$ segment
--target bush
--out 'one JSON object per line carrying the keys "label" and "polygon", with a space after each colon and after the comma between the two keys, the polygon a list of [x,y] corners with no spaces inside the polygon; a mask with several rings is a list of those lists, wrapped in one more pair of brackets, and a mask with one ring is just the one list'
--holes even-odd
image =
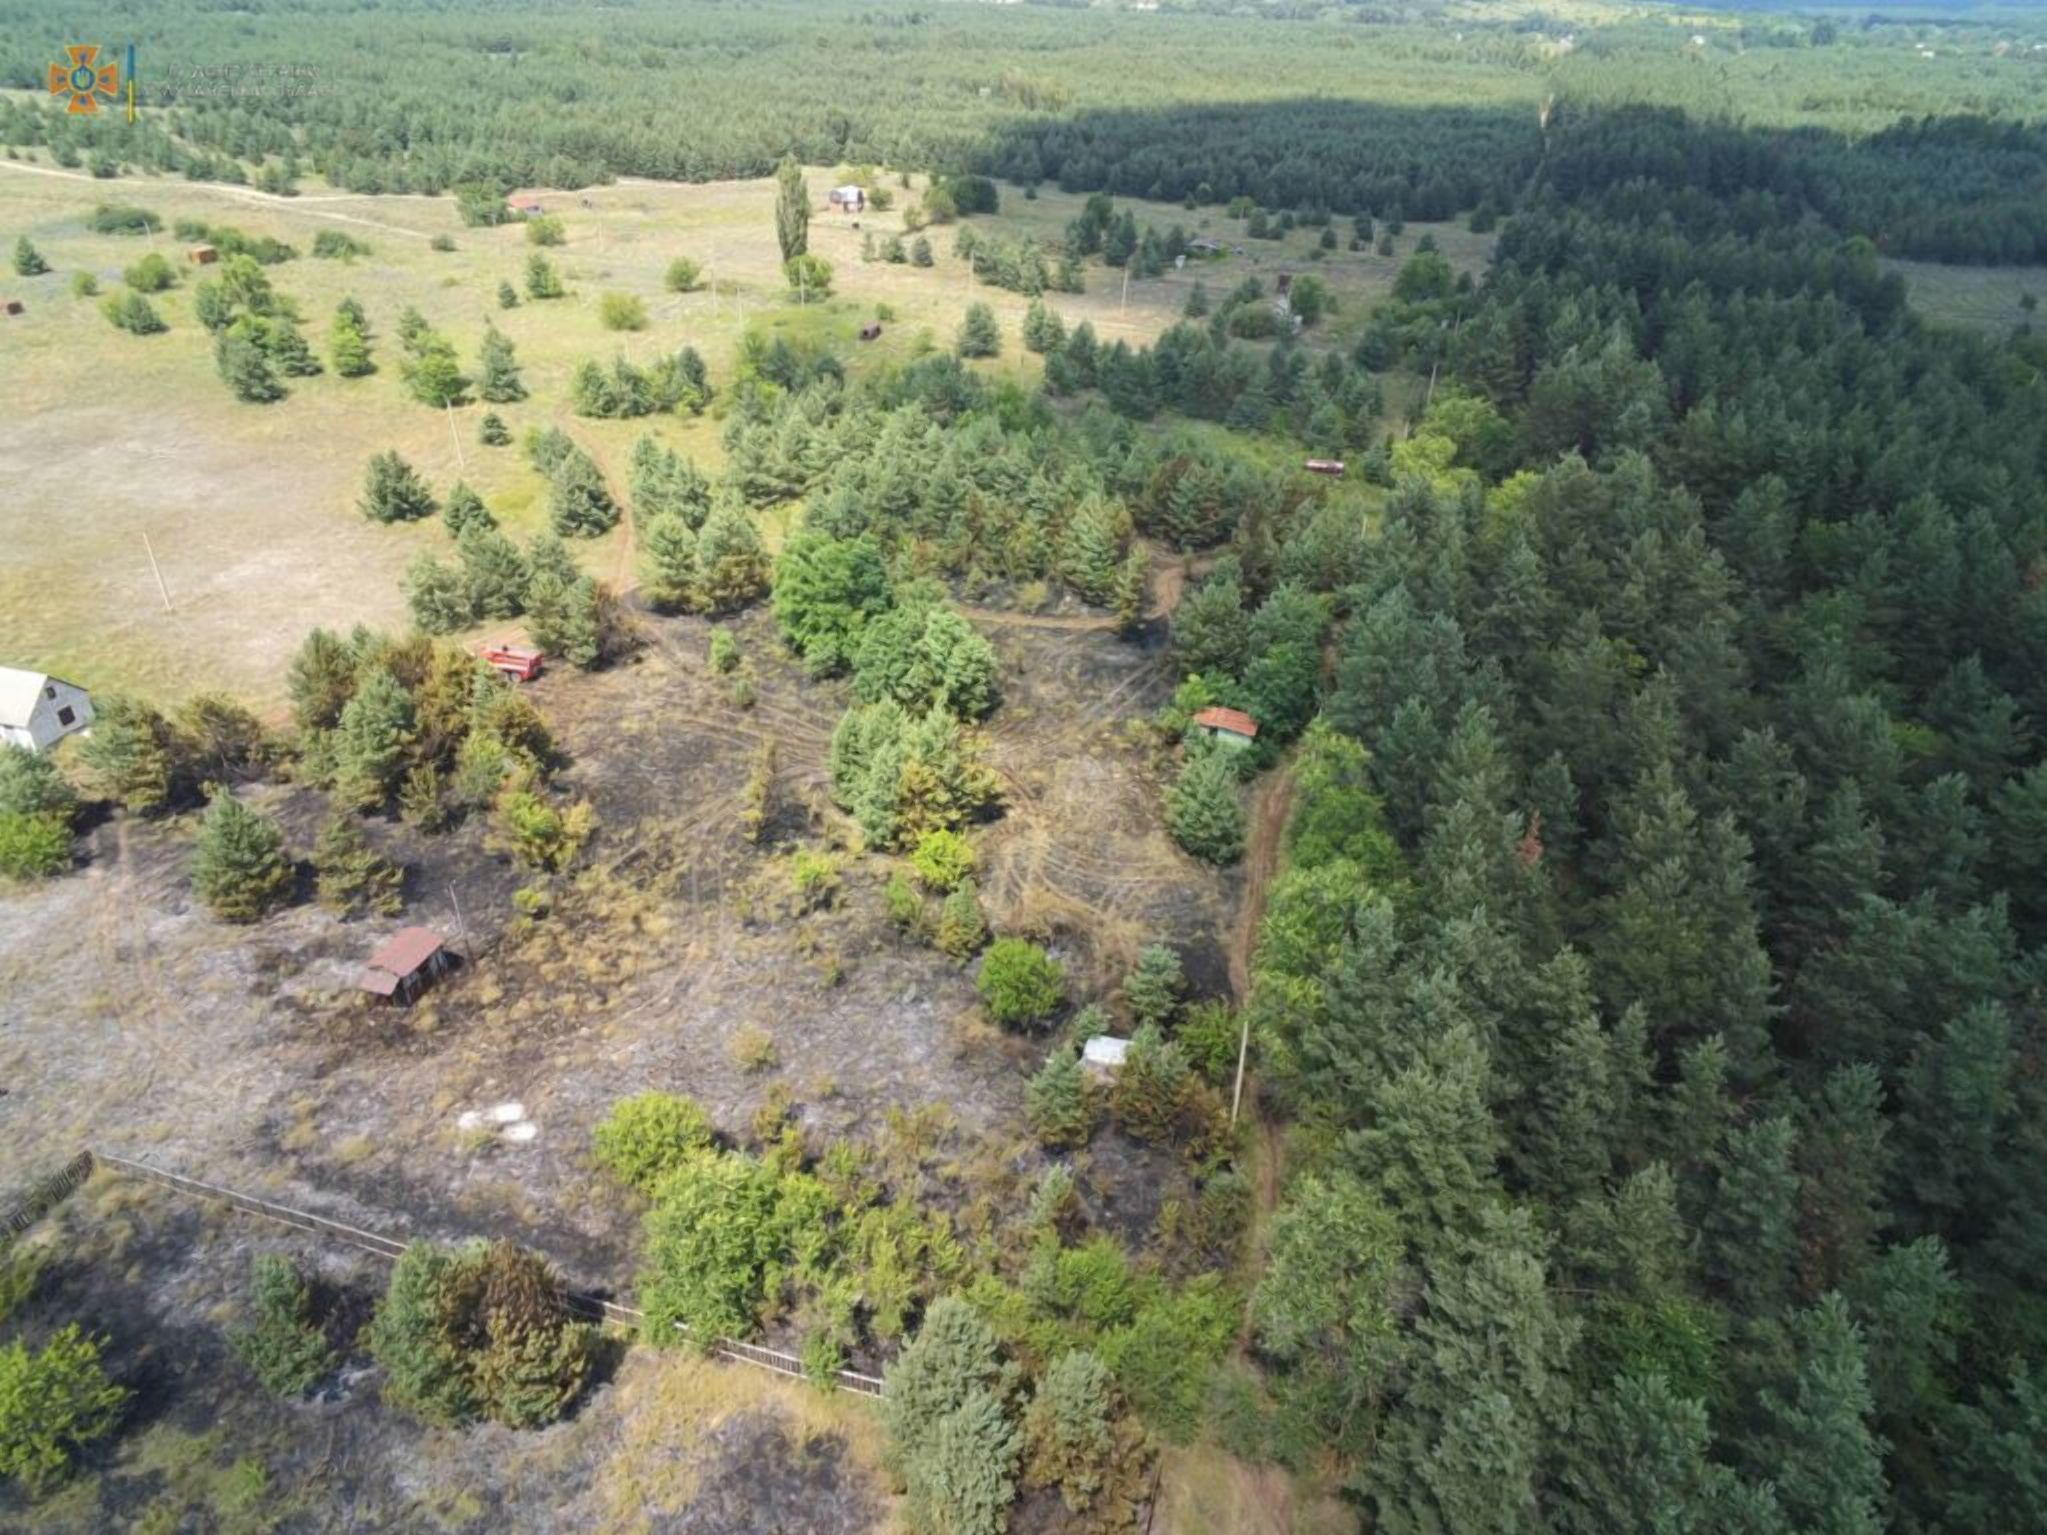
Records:
{"label": "bush", "polygon": [[525,227],[525,236],[528,243],[537,247],[557,247],[565,244],[565,229],[561,219],[551,215],[544,215],[528,220]]}
{"label": "bush", "polygon": [[70,290],[76,297],[92,297],[98,294],[99,288],[96,276],[90,272],[81,271],[73,274],[70,280]]}
{"label": "bush", "polygon": [[294,881],[293,867],[285,854],[282,834],[275,823],[242,805],[227,789],[217,788],[207,810],[196,846],[192,869],[195,892],[219,920],[231,922],[257,921],[289,898]]}
{"label": "bush", "polygon": [[593,1154],[598,1163],[626,1184],[649,1195],[662,1178],[697,1152],[710,1149],[714,1132],[707,1113],[691,1099],[659,1091],[650,1091],[617,1101],[593,1134]]}
{"label": "bush", "polygon": [[884,891],[886,909],[892,924],[907,932],[915,932],[924,922],[924,901],[913,883],[897,870],[891,874]]}
{"label": "bush", "polygon": [[647,313],[644,301],[633,295],[613,292],[602,295],[599,306],[600,320],[606,329],[616,331],[636,331],[644,329],[647,323]]}
{"label": "bush", "polygon": [[664,274],[664,284],[668,291],[679,293],[693,292],[701,286],[701,268],[698,262],[686,257],[678,257],[671,261]]}
{"label": "bush", "polygon": [[18,1481],[33,1495],[46,1491],[69,1472],[74,1452],[111,1431],[130,1393],[107,1380],[99,1359],[99,1344],[73,1324],[56,1333],[39,1352],[31,1353],[20,1338],[0,1350],[0,1476]]}
{"label": "bush", "polygon": [[177,271],[161,253],[152,252],[124,270],[123,280],[128,287],[140,293],[157,293],[173,287],[177,284]]}
{"label": "bush", "polygon": [[975,984],[992,1018],[1005,1025],[1026,1025],[1044,1021],[1064,1000],[1064,971],[1041,947],[1016,937],[996,940],[984,958]]}
{"label": "bush", "polygon": [[319,1326],[313,1321],[311,1293],[292,1261],[278,1254],[258,1254],[252,1261],[249,1306],[250,1322],[229,1332],[229,1347],[271,1394],[286,1397],[301,1396],[334,1366],[335,1356]]}
{"label": "bush", "polygon": [[52,815],[0,811],[0,877],[22,880],[46,877],[61,872],[71,864],[72,836],[68,820]]}
{"label": "bush", "polygon": [[949,892],[976,874],[978,860],[971,843],[958,832],[940,828],[923,832],[911,853],[912,864],[923,883],[932,891]]}
{"label": "bush", "polygon": [[1106,1365],[1093,1353],[1075,1350],[1054,1358],[1039,1380],[1025,1419],[1031,1479],[1039,1485],[1057,1485],[1069,1512],[1083,1513],[1104,1487],[1115,1447],[1112,1425],[1114,1382]]}
{"label": "bush", "polygon": [[87,227],[91,232],[105,234],[141,235],[162,229],[162,219],[152,211],[128,205],[98,204],[88,218]]}
{"label": "bush", "polygon": [[111,325],[135,335],[148,335],[163,333],[168,327],[158,313],[140,293],[131,291],[124,294],[110,296],[103,301],[102,311]]}
{"label": "bush", "polygon": [[778,1285],[796,1224],[813,1224],[818,1217],[786,1200],[783,1176],[757,1159],[740,1153],[701,1151],[686,1158],[659,1181],[645,1225],[645,1265],[639,1286],[649,1342],[674,1344],[679,1323],[702,1345],[724,1336],[743,1337],[754,1330],[761,1309]]}
{"label": "bush", "polygon": [[426,483],[396,451],[385,451],[374,456],[367,467],[364,491],[358,507],[368,519],[381,523],[419,520],[436,515],[437,505]]}
{"label": "bush", "polygon": [[783,274],[789,288],[802,303],[819,302],[830,295],[833,276],[831,264],[820,256],[807,253],[793,256],[784,263]]}

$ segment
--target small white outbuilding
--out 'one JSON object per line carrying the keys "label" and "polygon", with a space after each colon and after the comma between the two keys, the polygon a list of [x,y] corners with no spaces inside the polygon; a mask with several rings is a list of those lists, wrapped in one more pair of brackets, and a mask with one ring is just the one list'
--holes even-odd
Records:
{"label": "small white outbuilding", "polygon": [[1131,1040],[1122,1037],[1099,1035],[1088,1039],[1083,1046],[1083,1068],[1098,1077],[1113,1077],[1127,1061]]}
{"label": "small white outbuilding", "polygon": [[41,752],[63,737],[91,724],[93,712],[88,694],[79,686],[45,674],[0,666],[0,743]]}

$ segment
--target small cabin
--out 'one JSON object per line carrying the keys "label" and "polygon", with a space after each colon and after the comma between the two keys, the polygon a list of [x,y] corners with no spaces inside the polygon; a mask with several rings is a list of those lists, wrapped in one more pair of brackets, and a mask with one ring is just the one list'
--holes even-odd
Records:
{"label": "small cabin", "polygon": [[187,257],[189,262],[196,265],[215,264],[218,260],[218,250],[211,244],[200,244],[188,248]]}
{"label": "small cabin", "polygon": [[479,653],[482,659],[496,671],[516,681],[530,681],[541,672],[545,654],[537,648],[505,642],[483,646]]}
{"label": "small cabin", "polygon": [[84,729],[92,723],[93,711],[87,691],[74,684],[37,672],[0,666],[0,743],[36,752],[45,751],[65,736]]}
{"label": "small cabin", "polygon": [[834,188],[830,191],[828,199],[829,206],[834,210],[842,212],[863,212],[866,200],[864,189],[856,185],[849,185]]}
{"label": "small cabin", "polygon": [[1253,744],[1260,728],[1250,715],[1238,710],[1218,706],[1204,709],[1193,716],[1191,727],[1203,736],[1233,747],[1243,748]]}
{"label": "small cabin", "polygon": [[417,926],[402,929],[380,945],[357,980],[358,989],[387,1001],[409,1004],[454,962],[439,934]]}
{"label": "small cabin", "polygon": [[879,321],[863,324],[859,331],[859,339],[864,342],[878,339],[882,334],[882,326]]}
{"label": "small cabin", "polygon": [[537,217],[545,213],[545,205],[539,198],[527,195],[509,197],[507,205],[512,214],[521,219]]}
{"label": "small cabin", "polygon": [[1083,1048],[1082,1062],[1084,1070],[1099,1078],[1113,1077],[1125,1064],[1131,1043],[1128,1038],[1105,1035],[1098,1035],[1087,1040]]}
{"label": "small cabin", "polygon": [[1340,460],[1317,458],[1309,458],[1303,462],[1303,468],[1310,472],[1336,477],[1344,476],[1346,468],[1345,462]]}

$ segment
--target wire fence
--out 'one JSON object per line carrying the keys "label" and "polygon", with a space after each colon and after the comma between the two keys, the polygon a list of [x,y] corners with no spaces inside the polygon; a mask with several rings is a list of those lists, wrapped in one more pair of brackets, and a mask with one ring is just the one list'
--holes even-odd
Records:
{"label": "wire fence", "polygon": [[89,1150],[77,1156],[59,1172],[36,1183],[22,1199],[10,1209],[4,1223],[4,1235],[10,1239],[28,1229],[90,1177],[95,1160]]}
{"label": "wire fence", "polygon": [[[37,1186],[10,1217],[9,1233],[23,1229],[90,1175],[95,1165],[184,1194],[225,1204],[236,1210],[340,1243],[391,1262],[401,1256],[409,1243],[380,1233],[172,1171],[116,1153],[84,1151],[61,1172]],[[821,1384],[797,1355],[740,1340],[719,1338],[706,1347],[710,1355],[813,1384]],[[641,1309],[598,1295],[567,1289],[563,1299],[569,1309],[592,1320],[645,1331],[647,1318]],[[843,1369],[832,1373],[837,1388],[877,1400],[884,1395],[884,1381],[880,1377]],[[676,1322],[675,1330],[687,1336],[688,1327]]]}

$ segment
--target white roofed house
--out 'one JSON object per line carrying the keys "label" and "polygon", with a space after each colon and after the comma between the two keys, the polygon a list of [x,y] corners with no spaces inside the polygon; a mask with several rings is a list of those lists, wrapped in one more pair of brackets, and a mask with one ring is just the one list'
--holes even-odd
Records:
{"label": "white roofed house", "polygon": [[42,673],[0,666],[0,743],[43,752],[64,736],[89,726],[93,718],[91,703],[85,689]]}

